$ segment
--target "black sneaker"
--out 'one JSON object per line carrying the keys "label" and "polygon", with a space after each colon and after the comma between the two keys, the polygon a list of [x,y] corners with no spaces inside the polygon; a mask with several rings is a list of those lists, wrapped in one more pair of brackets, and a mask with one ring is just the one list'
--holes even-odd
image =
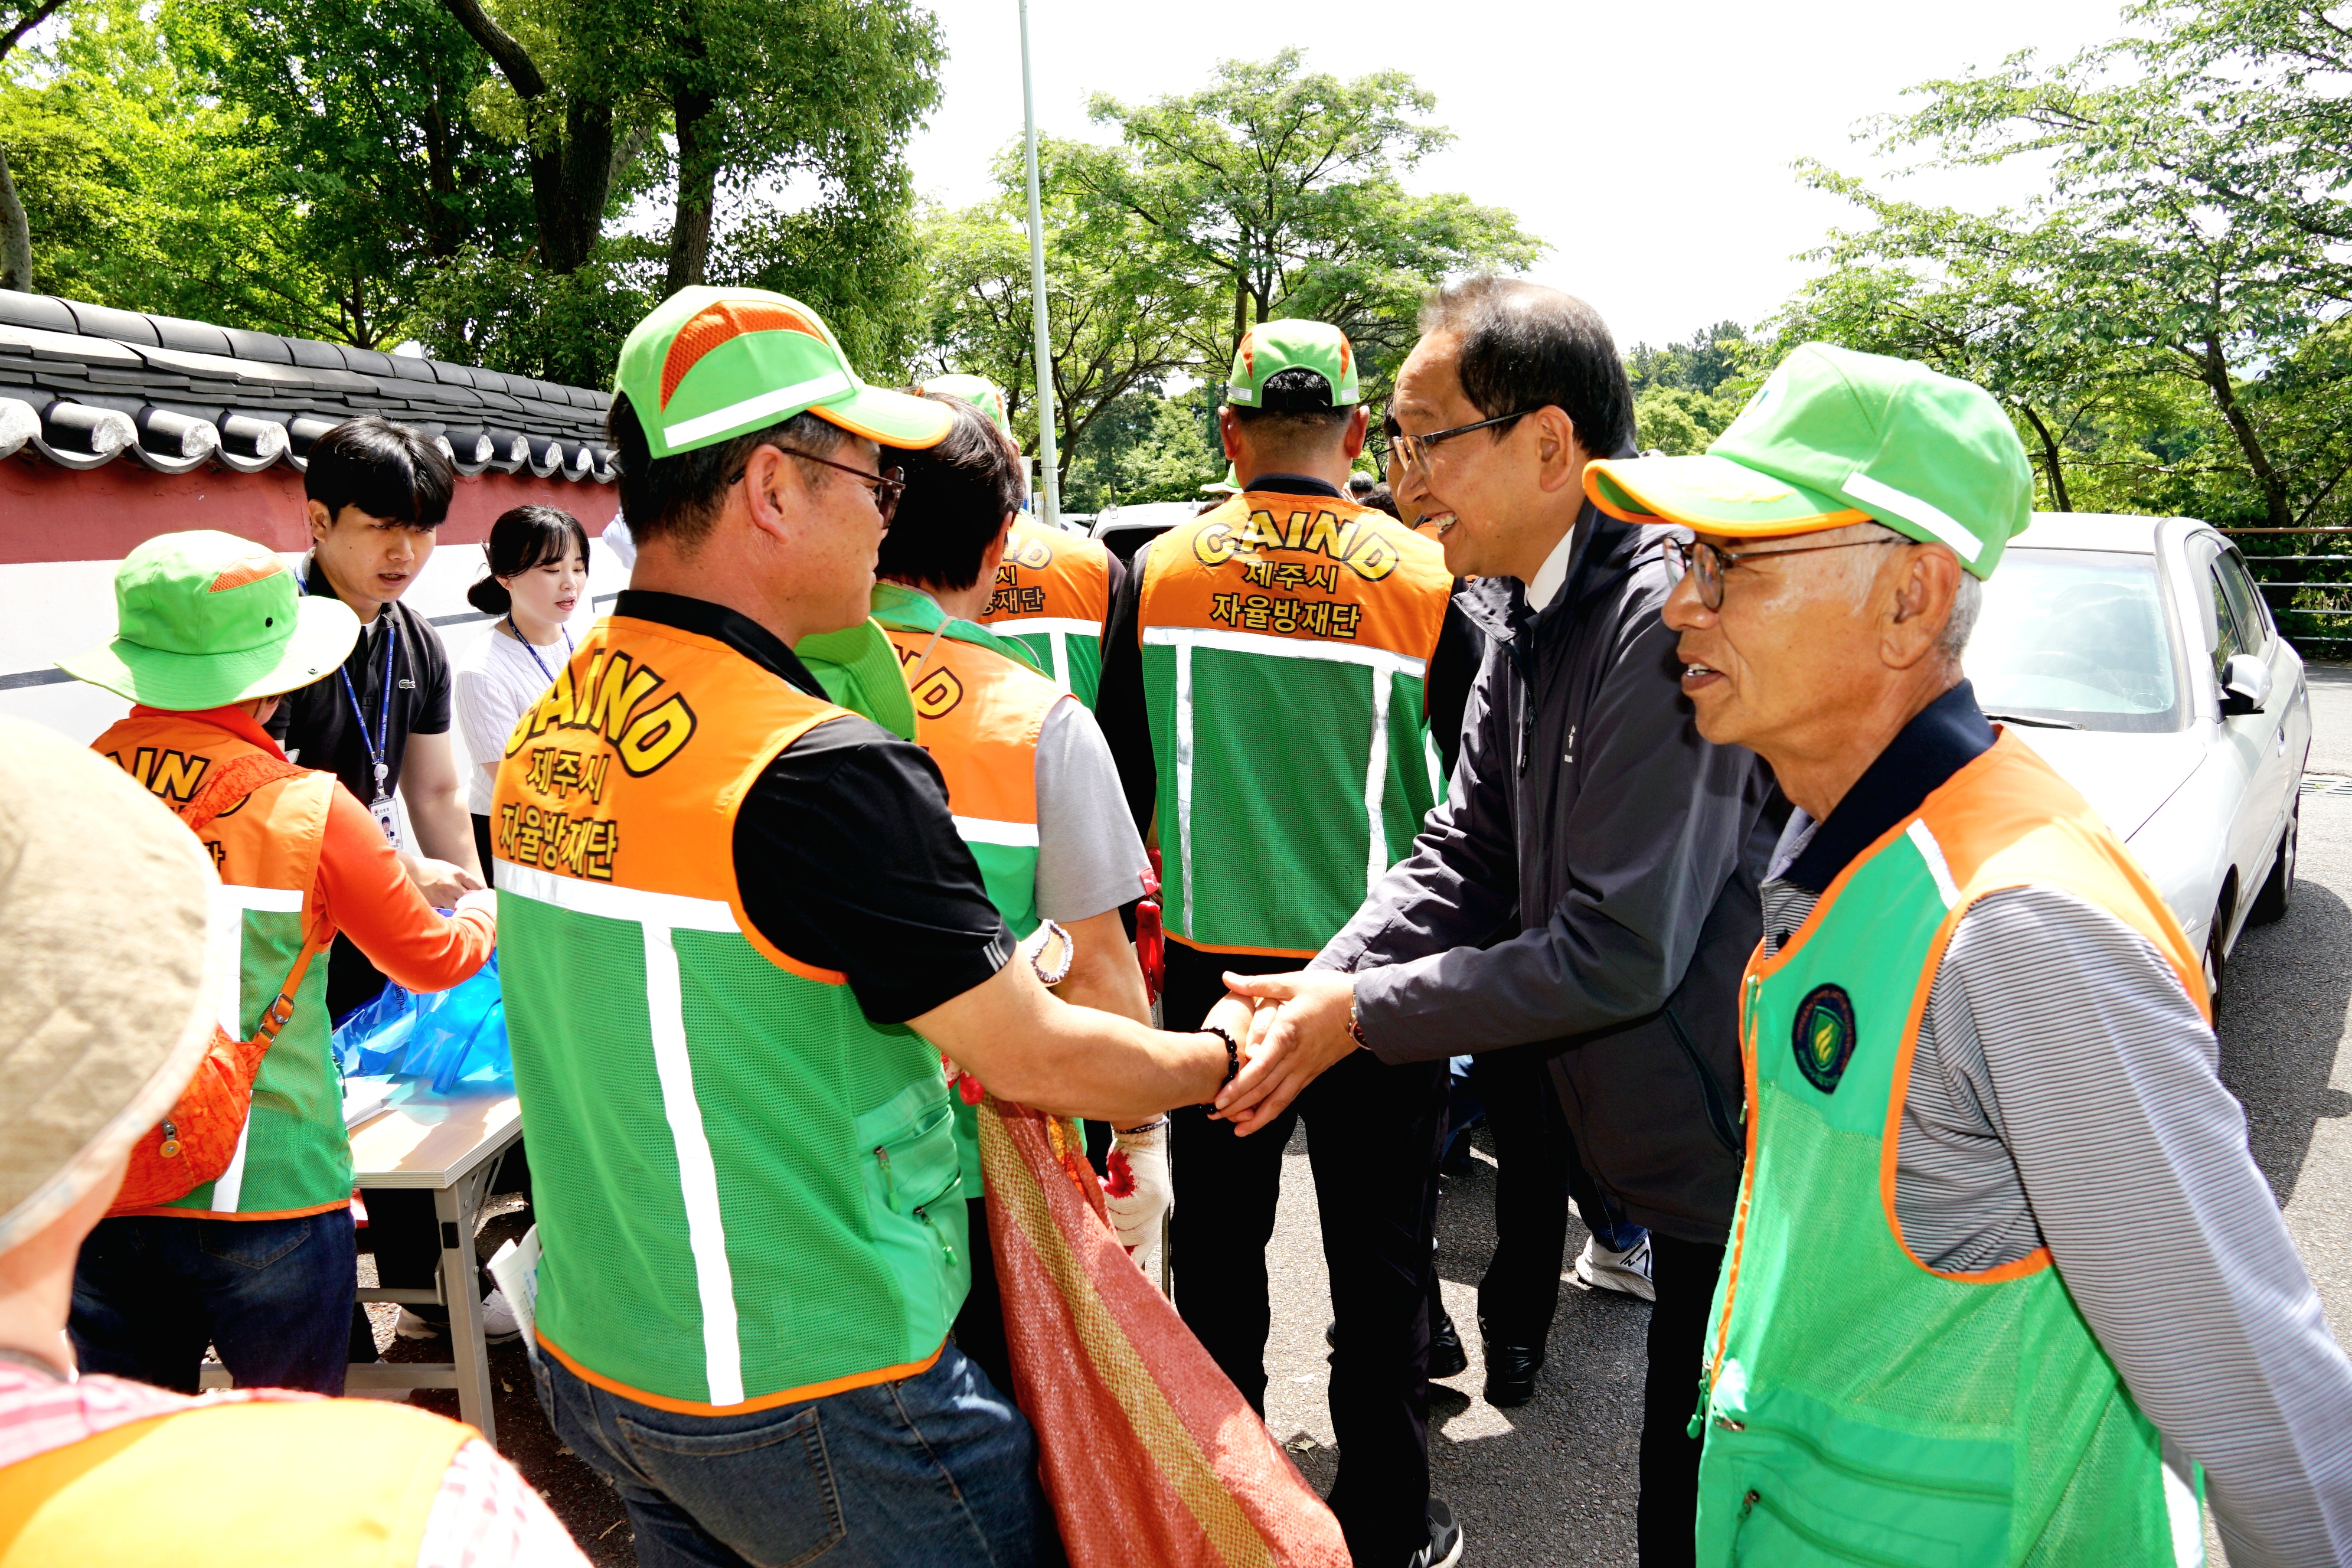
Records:
{"label": "black sneaker", "polygon": [[1408,1560],[1408,1568],[1455,1568],[1464,1554],[1464,1534],[1453,1518],[1449,1505],[1442,1500],[1431,1499],[1427,1506],[1429,1541]]}

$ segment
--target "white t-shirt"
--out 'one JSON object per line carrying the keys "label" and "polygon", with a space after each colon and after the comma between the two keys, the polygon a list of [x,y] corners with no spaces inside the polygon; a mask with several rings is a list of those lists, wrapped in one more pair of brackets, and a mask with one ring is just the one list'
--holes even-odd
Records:
{"label": "white t-shirt", "polygon": [[481,764],[497,763],[503,755],[506,741],[517,719],[545,691],[571,655],[568,645],[561,637],[552,647],[535,648],[505,633],[502,620],[462,650],[452,662],[454,721],[467,755],[467,787],[468,808],[475,816],[489,816],[492,803],[492,776]]}

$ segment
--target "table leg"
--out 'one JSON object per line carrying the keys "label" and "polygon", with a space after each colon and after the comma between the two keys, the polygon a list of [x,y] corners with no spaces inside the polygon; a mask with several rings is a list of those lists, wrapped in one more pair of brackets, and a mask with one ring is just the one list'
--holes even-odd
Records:
{"label": "table leg", "polygon": [[494,1448],[497,1441],[478,1289],[474,1232],[478,1209],[480,1183],[461,1180],[456,1186],[435,1191],[436,1208],[442,1233],[442,1289],[447,1304],[461,1419],[478,1429]]}

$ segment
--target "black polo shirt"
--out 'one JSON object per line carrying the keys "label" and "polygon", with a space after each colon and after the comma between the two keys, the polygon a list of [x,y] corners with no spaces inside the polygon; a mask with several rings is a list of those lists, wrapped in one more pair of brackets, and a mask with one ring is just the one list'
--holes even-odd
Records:
{"label": "black polo shirt", "polygon": [[[990,979],[1013,955],[1014,941],[985,890],[978,866],[954,826],[942,777],[927,753],[860,716],[818,724],[771,761],[735,815],[734,869],[745,913],[774,948],[810,965],[842,973],[869,1021],[893,1025],[918,1016]],[[747,617],[713,603],[634,589],[620,594],[613,613],[716,639],[806,694],[824,700],[824,689],[782,640]]]}
{"label": "black polo shirt", "polygon": [[[365,626],[341,671],[288,695],[268,724],[269,732],[304,766],[332,771],[364,805],[377,794],[373,764],[361,726],[362,714],[368,735],[383,734],[388,772],[384,789],[397,793],[409,735],[446,733],[451,724],[451,675],[446,649],[436,630],[421,616],[395,600]],[[308,563],[304,582],[306,593],[332,596],[333,590],[314,559]],[[386,659],[393,661],[386,722]]]}

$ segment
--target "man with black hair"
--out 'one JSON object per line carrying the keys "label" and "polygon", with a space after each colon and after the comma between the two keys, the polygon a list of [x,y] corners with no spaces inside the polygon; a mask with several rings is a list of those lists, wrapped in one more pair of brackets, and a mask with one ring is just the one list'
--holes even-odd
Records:
{"label": "man with black hair", "polygon": [[949,1338],[981,1239],[970,1235],[944,1057],[1005,1100],[1133,1126],[1208,1097],[1237,1069],[1238,1003],[1219,1014],[1225,1034],[1173,1035],[1054,997],[1072,957],[1068,934],[1051,921],[1016,943],[951,814],[939,768],[919,747],[832,701],[795,649],[814,637],[866,633],[878,550],[906,480],[880,449],[924,450],[949,434],[947,406],[866,385],[807,306],[761,290],[688,288],[668,298],[625,342],[609,423],[638,554],[631,584],[509,738],[494,792],[493,842],[502,935],[501,987],[532,1160],[542,1254],[536,1300],[539,1394],[560,1441],[618,1485],[646,1563],[807,1562],[842,1543],[845,1560],[980,1565],[1051,1560],[1055,1547],[1029,1423]]}
{"label": "man with black hair", "polygon": [[[331,595],[352,609],[362,623],[359,642],[337,674],[286,699],[270,731],[289,753],[309,766],[330,770],[373,812],[429,904],[451,908],[464,892],[484,886],[449,731],[451,680],[446,651],[436,628],[399,601],[428,563],[454,492],[456,475],[447,458],[420,431],[370,415],[344,421],[320,437],[310,450],[305,476],[306,514],[313,547],[303,575],[306,593]],[[338,1019],[380,992],[385,979],[349,939],[338,939],[331,959],[329,1009]],[[396,828],[395,793],[405,802],[416,842],[403,845]]]}
{"label": "man with black hair", "polygon": [[[1068,930],[1075,949],[1069,974],[1056,989],[1062,999],[1148,1023],[1151,1015],[1140,969],[1122,922],[1122,910],[1143,897],[1150,867],[1125,808],[1118,772],[1090,711],[1031,662],[1028,649],[982,625],[1024,488],[1019,452],[982,407],[952,393],[928,392],[954,416],[947,437],[928,449],[883,449],[883,465],[901,468],[908,486],[881,547],[871,611],[892,642],[915,700],[915,741],[941,770],[956,826],[979,865],[986,891],[1017,938],[1052,919]],[[1114,1130],[1107,1206],[1118,1238],[1132,1249],[1155,1240],[1169,1195],[1165,1119]],[[956,1322],[956,1342],[1006,1392],[1013,1388],[992,1252],[973,1247],[971,1292]],[[959,1096],[954,1110],[973,1237],[987,1235],[975,1107]]]}
{"label": "man with black hair", "polygon": [[1675,581],[1665,532],[1635,529],[1585,500],[1586,464],[1635,451],[1632,393],[1606,325],[1584,301],[1528,282],[1478,276],[1432,296],[1387,422],[1400,506],[1439,528],[1447,567],[1477,582],[1460,599],[1488,637],[1449,795],[1412,847],[1303,973],[1234,980],[1238,994],[1278,1005],[1260,1014],[1257,1054],[1218,1107],[1249,1142],[1285,1138],[1292,1098],[1370,1060],[1404,1065],[1497,1050],[1519,1063],[1541,1058],[1584,1169],[1615,1214],[1650,1230],[1654,1262],[1638,1527],[1644,1568],[1692,1561],[1699,1441],[1690,1436],[1704,1329],[1739,1180],[1743,1082],[1738,1031],[1739,975],[1760,934],[1759,880],[1775,837],[1769,776],[1751,752],[1706,741],[1694,726],[1663,605]]}
{"label": "man with black hair", "polygon": [[[1352,345],[1332,325],[1288,319],[1258,325],[1237,346],[1220,425],[1242,491],[1213,512],[1179,525],[1139,552],[1112,613],[1098,710],[1139,827],[1157,826],[1168,938],[1163,1018],[1185,1028],[1224,1004],[1228,975],[1293,969],[1327,943],[1409,840],[1442,790],[1445,688],[1465,691],[1475,655],[1448,607],[1452,584],[1439,548],[1344,491],[1367,431]],[[1244,1142],[1192,1108],[1174,1115],[1176,1303],[1186,1321],[1243,1394],[1263,1411],[1269,1313],[1266,1264],[1288,1129],[1303,1115],[1309,1135],[1335,1316],[1330,1405],[1342,1458],[1330,1502],[1359,1565],[1380,1568],[1453,1563],[1463,1539],[1445,1504],[1428,1499],[1426,1377],[1450,1325],[1428,1310],[1436,1159],[1446,1117],[1443,1063],[1387,1066],[1365,1056],[1304,1099],[1276,1136]],[[1437,1371],[1463,1369],[1457,1342]]]}

